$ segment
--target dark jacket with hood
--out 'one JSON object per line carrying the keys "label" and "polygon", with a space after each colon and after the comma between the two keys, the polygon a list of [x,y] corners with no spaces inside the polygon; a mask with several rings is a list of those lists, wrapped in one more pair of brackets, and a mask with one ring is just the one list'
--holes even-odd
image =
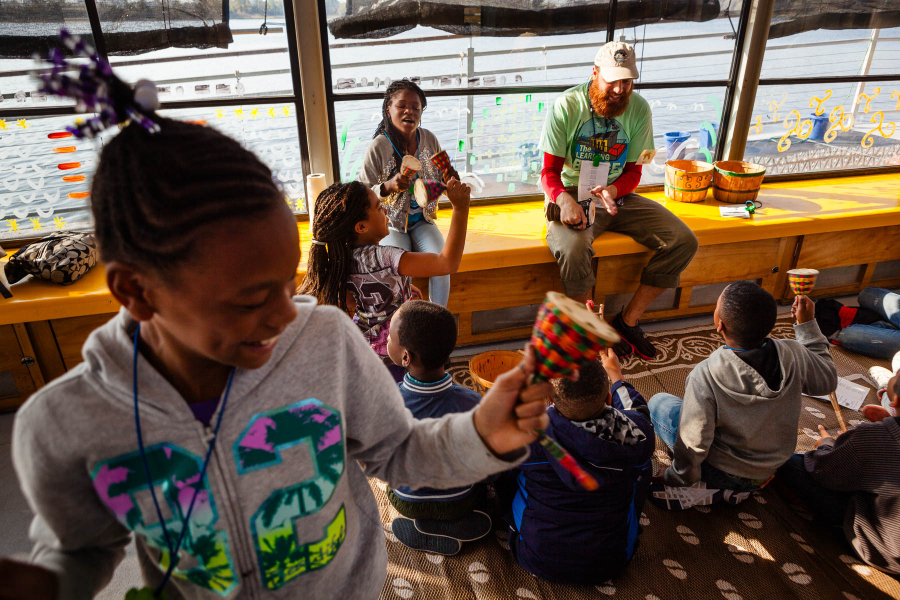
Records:
{"label": "dark jacket with hood", "polygon": [[619,380],[612,387],[613,405],[598,417],[589,421],[575,422],[563,417],[554,406],[548,409],[550,424],[545,432],[570,452],[580,465],[598,481],[600,488],[592,493],[583,489],[575,479],[536,442],[531,445],[531,458],[520,466],[517,476],[518,489],[512,506],[510,546],[519,566],[548,581],[581,584],[599,584],[617,576],[624,570],[634,553],[639,531],[639,520],[652,474],[651,458],[655,447],[655,437],[645,399],[628,383]]}

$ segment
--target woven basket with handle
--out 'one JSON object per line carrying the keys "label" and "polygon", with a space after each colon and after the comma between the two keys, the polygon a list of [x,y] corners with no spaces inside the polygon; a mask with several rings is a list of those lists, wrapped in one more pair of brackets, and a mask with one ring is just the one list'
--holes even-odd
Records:
{"label": "woven basket with handle", "polygon": [[713,194],[716,200],[726,203],[741,204],[749,200],[756,200],[767,168],[757,164],[740,161],[718,161],[714,163],[713,188]]}
{"label": "woven basket with handle", "polygon": [[469,369],[475,384],[476,391],[483,395],[490,389],[498,376],[515,368],[524,357],[521,352],[495,350],[482,353],[471,358],[469,362]]}
{"label": "woven basket with handle", "polygon": [[673,201],[690,203],[701,202],[705,199],[713,177],[713,165],[702,161],[682,160],[670,160],[666,162],[665,193],[666,198]]}

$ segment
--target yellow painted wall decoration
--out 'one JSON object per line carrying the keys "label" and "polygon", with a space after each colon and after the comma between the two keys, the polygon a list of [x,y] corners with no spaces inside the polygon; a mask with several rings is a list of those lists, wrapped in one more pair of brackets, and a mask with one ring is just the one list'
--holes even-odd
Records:
{"label": "yellow painted wall decoration", "polygon": [[825,110],[822,106],[826,100],[830,98],[832,94],[832,90],[826,90],[825,94],[823,98],[813,97],[810,99],[809,106],[815,109],[814,112],[815,115],[819,115],[824,114]]}
{"label": "yellow painted wall decoration", "polygon": [[762,120],[762,116],[757,116],[757,120],[755,125],[751,126],[750,132],[756,134],[761,134],[763,127]]}
{"label": "yellow painted wall decoration", "polygon": [[[796,135],[798,139],[805,140],[811,135],[813,125],[811,119],[802,119],[799,111],[795,110],[787,114],[783,121],[786,132],[777,142],[777,151],[785,153],[791,146],[790,136]],[[829,117],[830,126],[826,131],[823,139],[826,144],[830,144],[836,139],[838,131],[850,131],[855,123],[854,113],[845,113],[844,105],[837,105],[831,111]],[[885,138],[892,137],[897,129],[896,122],[885,122],[883,110],[872,114],[871,121],[875,126],[862,137],[860,144],[862,148],[870,148],[874,143],[874,135],[878,134]],[[833,90],[825,90],[822,97],[812,96],[808,101],[816,116],[826,114],[825,102],[832,96]],[[872,103],[880,94],[882,89],[878,87],[869,94],[860,94],[853,105],[862,105],[863,113],[869,113],[872,109]],[[778,122],[778,112],[788,98],[788,93],[783,91],[781,101],[771,100],[768,108],[774,112],[773,121]],[[757,116],[755,124],[750,127],[750,134],[761,134],[763,129],[762,116]],[[889,96],[897,101],[896,109],[900,111],[900,90],[893,90]]]}
{"label": "yellow painted wall decoration", "polygon": [[828,143],[832,142],[836,137],[838,128],[842,131],[848,131],[852,127],[854,120],[852,114],[846,116],[846,125],[844,119],[845,115],[844,110],[842,105],[837,105],[832,111],[828,120],[832,123],[832,126],[828,128],[824,136],[824,141]]}
{"label": "yellow painted wall decoration", "polygon": [[788,97],[788,92],[783,92],[782,98],[780,102],[770,101],[769,106],[769,110],[774,111],[773,118],[773,122],[779,122],[778,114],[778,110],[784,103]]}
{"label": "yellow painted wall decoration", "polygon": [[779,152],[783,152],[789,149],[791,145],[790,139],[791,134],[796,134],[799,139],[804,140],[808,138],[812,131],[813,124],[811,120],[807,119],[801,120],[799,111],[793,110],[784,118],[784,127],[789,130],[781,137],[778,143],[777,148]]}
{"label": "yellow painted wall decoration", "polygon": [[874,89],[874,93],[870,96],[866,94],[860,94],[860,99],[865,99],[866,101],[864,108],[864,112],[866,113],[870,112],[870,106],[871,102],[879,96],[882,88],[878,87]]}
{"label": "yellow painted wall decoration", "polygon": [[892,122],[888,124],[890,132],[886,132],[883,128],[884,115],[883,111],[878,111],[872,115],[871,122],[877,125],[862,138],[861,143],[861,148],[868,148],[872,146],[874,142],[872,135],[876,132],[880,133],[884,138],[892,137],[896,129],[896,123]]}

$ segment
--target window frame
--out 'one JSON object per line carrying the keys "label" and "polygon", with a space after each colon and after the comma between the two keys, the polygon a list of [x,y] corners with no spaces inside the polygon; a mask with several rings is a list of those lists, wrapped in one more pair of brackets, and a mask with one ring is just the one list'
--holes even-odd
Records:
{"label": "window frame", "polygon": [[[731,122],[732,116],[738,113],[738,104],[754,102],[758,87],[769,85],[847,83],[900,81],[900,73],[892,75],[867,75],[823,76],[803,78],[757,78],[753,91],[753,98],[742,98],[735,94],[739,87],[743,57],[748,53],[758,60],[760,68],[766,51],[766,43],[757,48],[744,48],[749,43],[748,32],[752,12],[771,8],[776,0],[746,0],[742,3],[730,70],[728,78],[687,82],[662,81],[658,82],[635,82],[634,89],[676,89],[708,87],[725,87],[725,95],[720,122],[726,126],[719,136],[714,154],[714,161],[723,160],[726,151],[743,156],[746,144],[745,138],[739,147],[730,147],[732,132],[739,128],[750,129],[753,116],[748,113],[743,122]],[[341,173],[338,149],[335,104],[341,102],[383,99],[383,92],[365,92],[336,93],[332,85],[332,74],[325,0],[314,0],[317,4],[325,85],[325,94],[329,125],[331,161],[334,181],[340,181]],[[560,93],[572,85],[546,85],[542,86],[503,86],[428,90],[428,98],[467,97],[506,94]],[[900,171],[900,166],[885,166],[791,174],[770,175],[765,178],[770,182],[821,179],[878,173],[886,174]],[[502,204],[543,199],[543,193],[488,197],[473,199],[473,204]],[[616,16],[618,0],[610,0],[606,41],[614,41],[616,27]],[[663,188],[662,183],[639,185],[638,191],[656,191]],[[770,11],[768,21],[765,25],[766,38],[772,15]]]}
{"label": "window frame", "polygon": [[[341,170],[339,158],[335,112],[335,104],[339,102],[378,100],[383,98],[383,92],[367,92],[335,93],[332,84],[332,73],[325,0],[314,0],[317,4],[317,14],[319,19],[325,83],[325,94],[328,112],[331,158],[334,181],[341,181]],[[677,89],[714,87],[725,88],[721,123],[728,123],[731,117],[735,89],[740,67],[740,56],[746,36],[750,10],[755,0],[745,0],[742,4],[739,23],[728,78],[686,82],[663,81],[659,82],[635,82],[634,89]],[[430,90],[427,98],[466,97],[501,95],[559,93],[571,88],[571,83],[558,85],[502,86]],[[500,204],[543,199],[543,193],[485,197],[471,200],[473,204]],[[617,4],[619,0],[610,0],[606,37],[607,42],[615,40]],[[726,135],[719,135],[713,156],[715,161],[722,160],[725,147]],[[662,188],[662,184],[638,185],[638,191],[650,191]]]}

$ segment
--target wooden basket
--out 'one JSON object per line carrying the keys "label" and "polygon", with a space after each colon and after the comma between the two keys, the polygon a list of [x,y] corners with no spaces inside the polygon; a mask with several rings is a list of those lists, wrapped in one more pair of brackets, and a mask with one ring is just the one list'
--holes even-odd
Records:
{"label": "wooden basket", "polygon": [[718,161],[714,163],[713,192],[715,199],[721,202],[735,204],[742,204],[749,200],[753,200],[757,198],[766,168],[757,164],[739,161]]}
{"label": "wooden basket", "polygon": [[673,201],[690,203],[701,202],[705,199],[713,177],[714,170],[713,165],[702,161],[680,160],[670,160],[666,162],[665,193],[666,198]]}
{"label": "wooden basket", "polygon": [[523,358],[522,353],[511,351],[488,351],[472,357],[469,362],[469,369],[477,392],[483,395],[490,389],[498,376],[515,368]]}

